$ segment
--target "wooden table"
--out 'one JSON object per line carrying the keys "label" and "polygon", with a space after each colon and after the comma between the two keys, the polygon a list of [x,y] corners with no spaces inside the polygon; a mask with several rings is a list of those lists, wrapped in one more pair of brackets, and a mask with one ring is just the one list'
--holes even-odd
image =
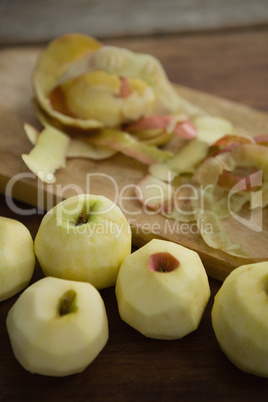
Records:
{"label": "wooden table", "polygon": [[[210,279],[211,297],[198,330],[184,338],[176,341],[161,341],[147,339],[121,321],[117,309],[114,287],[101,291],[107,309],[110,331],[109,341],[102,353],[83,373],[65,378],[52,378],[28,374],[17,362],[12,353],[5,325],[7,312],[16,300],[17,296],[0,303],[0,335],[1,347],[0,370],[0,401],[50,402],[115,401],[229,401],[255,401],[267,398],[268,380],[243,373],[231,364],[223,354],[218,345],[211,326],[211,310],[214,296],[222,284],[218,281]],[[247,104],[268,112],[267,86],[268,82],[268,29],[264,28],[235,30],[226,32],[164,36],[111,40],[110,43],[153,54],[162,61],[172,81],[200,90],[205,91]],[[17,216],[7,207],[5,197],[0,195],[0,214],[21,220],[30,230],[34,238],[42,217],[37,215],[26,217]],[[43,276],[37,263],[32,283]]]}

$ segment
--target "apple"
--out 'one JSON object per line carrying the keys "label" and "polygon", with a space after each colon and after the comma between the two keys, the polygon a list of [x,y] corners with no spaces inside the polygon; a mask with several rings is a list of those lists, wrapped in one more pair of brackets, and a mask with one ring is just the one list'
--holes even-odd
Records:
{"label": "apple", "polygon": [[124,259],[131,251],[131,230],[129,224],[120,208],[107,198],[101,195],[81,194],[66,199],[47,212],[40,225],[34,242],[36,255],[43,271],[43,275],[78,281],[89,282],[98,289],[114,286],[120,265]]}
{"label": "apple", "polygon": [[115,284],[119,268],[124,258],[131,253],[131,230],[128,222],[120,208],[108,198],[100,195],[81,194],[66,199],[47,212],[41,223],[34,242],[36,256],[45,275],[65,279],[89,282],[98,289],[106,288]]}
{"label": "apple", "polygon": [[197,329],[210,295],[210,290],[207,275],[200,258],[197,253],[173,242],[159,239],[154,239],[127,257],[121,265],[117,279],[115,289],[119,312],[121,319],[147,337],[158,339],[178,339]]}
{"label": "apple", "polygon": [[104,347],[108,339],[108,322],[104,303],[97,289],[89,283],[65,280],[52,277],[47,277],[41,279],[30,286],[22,293],[8,313],[6,323],[11,345],[15,356],[19,363],[29,372],[50,376],[64,376],[78,373],[82,371],[94,360]]}
{"label": "apple", "polygon": [[232,363],[242,371],[264,377],[268,377],[268,312],[267,308],[268,302],[268,261],[244,265],[233,270],[228,276],[223,283],[215,298],[212,310],[212,323],[215,334],[219,344],[222,350]]}
{"label": "apple", "polygon": [[4,217],[0,217],[0,301],[7,299],[18,293],[20,291],[24,289],[29,283],[33,274],[35,266],[35,256],[32,236],[24,224],[14,219]]}

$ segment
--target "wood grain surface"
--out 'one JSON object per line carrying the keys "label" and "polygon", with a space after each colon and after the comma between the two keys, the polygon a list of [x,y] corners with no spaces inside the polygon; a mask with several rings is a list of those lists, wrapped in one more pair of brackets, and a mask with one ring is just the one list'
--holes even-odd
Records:
{"label": "wood grain surface", "polygon": [[[98,358],[81,374],[65,378],[52,378],[32,375],[22,369],[13,356],[5,326],[7,312],[16,300],[17,296],[0,303],[0,334],[1,348],[0,371],[0,402],[48,402],[120,401],[124,402],[179,401],[193,401],[248,402],[265,399],[268,391],[268,380],[243,373],[230,363],[221,351],[215,337],[211,324],[211,310],[214,296],[222,283],[210,277],[211,297],[198,330],[183,339],[176,341],[158,341],[145,338],[121,321],[118,312],[113,287],[101,292],[106,306],[109,321],[110,337],[107,345]],[[126,46],[133,49],[149,52],[160,58],[173,82],[197,90],[204,91],[252,106],[264,111],[268,111],[267,89],[268,76],[267,29],[255,31],[183,37],[179,36],[118,40],[117,44]],[[42,214],[20,215],[10,209],[4,196],[0,194],[0,214],[21,220],[30,230],[34,238],[42,218]],[[1,91],[8,84],[10,89],[4,92],[7,106],[15,109],[21,105],[21,100],[16,98],[17,89],[13,81],[5,82],[1,81]],[[29,99],[25,97],[23,107],[19,112],[19,116],[13,115],[14,123],[20,131],[23,118],[35,123],[30,106]],[[43,277],[38,262],[32,282]],[[26,57],[35,54],[36,48],[21,49]],[[1,140],[0,151],[5,137],[12,136],[12,129],[6,133],[0,132]],[[10,117],[0,108],[0,122],[4,119],[10,123]],[[14,200],[19,209],[28,210],[30,206]],[[11,64],[10,69],[17,72],[19,79],[25,73]],[[21,94],[29,83],[21,82]],[[3,65],[5,61],[1,59],[0,78]],[[29,148],[29,144],[24,143],[25,150]],[[13,143],[15,155],[17,144]]]}

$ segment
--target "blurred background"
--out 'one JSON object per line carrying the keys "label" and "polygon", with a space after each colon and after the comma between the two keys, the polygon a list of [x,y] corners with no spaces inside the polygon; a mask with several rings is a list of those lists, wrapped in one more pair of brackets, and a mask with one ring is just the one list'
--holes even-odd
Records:
{"label": "blurred background", "polygon": [[182,33],[235,28],[235,29],[262,26],[268,24],[268,0],[115,0],[111,1],[97,0],[0,0],[0,45],[24,44],[45,42],[57,36],[67,32],[81,32],[96,36],[100,39],[115,37],[122,37]]}
{"label": "blurred background", "polygon": [[111,1],[95,0],[0,0],[0,47],[4,49],[24,46],[31,47],[40,46],[65,33],[78,32],[93,36],[107,44],[125,47],[134,51],[152,54],[162,62],[170,79],[174,82],[201,91],[210,93],[266,111],[268,110],[267,88],[268,84],[268,0],[115,0]]}

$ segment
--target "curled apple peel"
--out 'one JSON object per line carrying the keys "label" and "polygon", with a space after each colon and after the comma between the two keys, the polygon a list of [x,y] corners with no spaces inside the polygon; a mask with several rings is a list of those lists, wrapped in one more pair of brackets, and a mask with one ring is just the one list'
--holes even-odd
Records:
{"label": "curled apple peel", "polygon": [[135,158],[143,163],[148,165],[159,162],[162,162],[170,158],[173,155],[169,152],[164,150],[159,149],[156,147],[137,141],[130,135],[126,132],[121,131],[112,129],[103,129],[98,133],[91,136],[89,141],[94,144],[104,146],[108,146],[117,151],[119,151],[128,156]]}
{"label": "curled apple peel", "polygon": [[220,138],[215,142],[211,145],[211,149],[215,148],[215,152],[222,152],[231,150],[234,147],[240,144],[244,144],[245,143],[251,144],[255,143],[255,142],[254,138],[248,135],[227,134]]}
{"label": "curled apple peel", "polygon": [[134,78],[139,79],[147,85],[152,90],[153,102],[150,107],[151,111],[149,115],[162,114],[169,112],[173,113],[184,107],[184,101],[176,92],[170,83],[160,62],[154,57],[150,55],[132,52],[127,49],[120,48],[113,46],[103,46],[92,52],[88,53],[83,59],[78,60],[70,66],[55,84],[55,86],[60,85],[89,73],[96,71],[101,70],[113,75],[126,77],[130,79]]}
{"label": "curled apple peel", "polygon": [[[94,160],[100,160],[104,159],[109,158],[114,155],[117,151],[107,146],[100,146],[92,144],[88,142],[73,138],[69,138],[69,143],[65,154],[67,158],[88,158]],[[30,142],[35,145],[39,136],[41,132],[31,125],[25,122],[24,126],[24,130]],[[50,124],[45,123],[47,130],[54,129]]]}
{"label": "curled apple peel", "polygon": [[204,141],[210,145],[211,145],[224,136],[229,134],[233,134],[234,129],[232,123],[228,120],[221,117],[215,116],[204,115],[200,115],[193,118],[193,123],[197,130],[197,135],[199,139]]}
{"label": "curled apple peel", "polygon": [[184,108],[189,108],[188,102],[179,96],[169,81],[161,64],[157,59],[150,55],[132,52],[129,50],[112,46],[105,46],[93,38],[78,34],[68,34],[53,40],[41,54],[36,65],[34,76],[34,90],[37,101],[43,110],[49,115],[64,124],[70,126],[74,126],[89,130],[93,128],[104,127],[116,128],[122,124],[145,117],[161,114],[172,113]]}
{"label": "curled apple peel", "polygon": [[37,141],[38,136],[40,135],[40,131],[33,126],[27,123],[25,123],[24,126],[24,130],[29,141],[30,141],[32,145],[35,145]]}
{"label": "curled apple peel", "polygon": [[[49,95],[54,88],[57,81],[73,62],[82,58],[88,53],[98,49],[102,44],[93,38],[82,34],[68,34],[62,36],[51,42],[39,56],[36,65],[33,78],[34,93],[38,103],[46,113],[57,120],[70,125],[77,124],[77,119],[54,110],[51,103]],[[103,125],[99,122],[91,120],[89,121],[85,121],[83,125],[84,128],[95,128]]]}
{"label": "curled apple peel", "polygon": [[[54,175],[55,171],[60,168],[65,167],[66,153],[69,142],[69,137],[60,131],[55,128],[50,127],[43,130],[40,135],[36,137],[36,142],[34,147],[29,154],[23,154],[22,158],[24,162],[32,172],[34,172],[39,179],[46,183],[53,183],[57,180]],[[25,129],[29,132],[29,127]]]}
{"label": "curled apple peel", "polygon": [[195,126],[193,124],[186,120],[184,116],[169,116],[162,115],[160,116],[153,116],[142,119],[138,121],[127,126],[125,129],[131,133],[136,132],[142,133],[154,130],[163,130],[169,133],[173,133],[184,139],[192,139],[196,137],[197,133]]}
{"label": "curled apple peel", "polygon": [[[91,157],[95,159],[100,159],[113,154],[118,150],[147,164],[159,162],[158,154],[162,153],[156,148],[166,143],[176,134],[181,138],[190,140],[196,136],[196,131],[194,125],[186,119],[188,113],[199,113],[203,112],[180,97],[170,82],[161,63],[154,57],[150,55],[132,52],[127,49],[104,45],[93,38],[80,34],[67,34],[53,40],[40,54],[36,64],[33,81],[35,100],[35,108],[37,116],[44,126],[51,125],[67,134],[69,129],[74,130],[80,129],[84,136],[95,137],[82,150],[80,143],[69,142],[67,157]],[[143,126],[143,119],[149,119],[153,125],[150,129],[135,130],[135,124]],[[107,139],[107,129],[114,129],[114,134],[122,132],[112,138]],[[98,142],[108,142],[108,145],[96,145],[96,130],[100,130]],[[38,140],[27,127],[27,134],[32,142]],[[149,146],[148,150],[139,145],[141,141]],[[185,111],[186,117],[181,117]],[[98,151],[103,148],[104,153]],[[54,175],[50,178],[54,182]],[[130,135],[131,139],[125,136]]]}

